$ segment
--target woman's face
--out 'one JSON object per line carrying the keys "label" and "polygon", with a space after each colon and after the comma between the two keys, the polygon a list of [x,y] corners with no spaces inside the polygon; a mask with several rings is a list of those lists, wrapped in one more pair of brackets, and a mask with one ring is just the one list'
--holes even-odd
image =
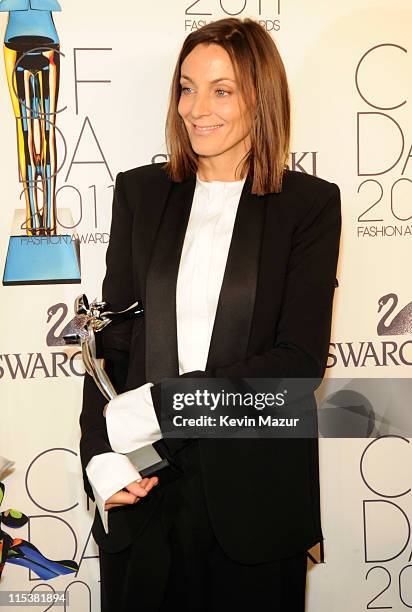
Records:
{"label": "woman's face", "polygon": [[181,64],[181,93],[178,107],[178,111],[185,124],[193,150],[198,156],[220,157],[226,161],[230,160],[237,163],[250,148],[250,115],[241,96],[235,77],[233,66],[228,54],[221,46],[214,44],[199,44],[190,53]]}

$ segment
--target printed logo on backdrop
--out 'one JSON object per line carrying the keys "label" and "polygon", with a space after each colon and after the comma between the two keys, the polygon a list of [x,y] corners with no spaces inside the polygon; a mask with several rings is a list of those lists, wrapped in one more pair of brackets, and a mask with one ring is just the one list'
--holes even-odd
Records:
{"label": "printed logo on backdrop", "polygon": [[[410,239],[412,235],[412,182],[409,170],[412,154],[412,144],[408,142],[403,123],[407,119],[408,101],[405,96],[407,49],[395,43],[382,43],[367,49],[358,62],[355,73],[355,84],[359,99],[364,105],[357,115],[357,176],[362,177],[374,177],[362,180],[358,185],[359,213],[357,220],[356,232],[359,239],[387,239],[404,237]],[[405,79],[399,79],[396,87],[391,80],[391,88],[387,86],[385,77],[388,71],[382,73],[382,66],[393,66],[393,71],[405,68]],[[378,71],[380,76],[376,77]]]}
{"label": "printed logo on backdrop", "polygon": [[[72,469],[77,470],[79,458],[76,452],[69,448],[57,447],[46,449],[35,456],[28,466],[25,475],[25,490],[28,497],[36,508],[35,512],[29,515],[27,526],[27,537],[29,541],[35,538],[40,542],[54,538],[63,545],[69,558],[75,561],[74,580],[68,577],[69,581],[65,586],[64,593],[70,592],[74,597],[77,584],[77,597],[82,604],[81,609],[87,609],[92,610],[92,603],[93,593],[90,585],[79,577],[82,572],[83,564],[87,565],[87,561],[97,559],[97,549],[91,534],[91,525],[86,532],[78,533],[76,529],[77,521],[72,520],[81,502],[66,485],[62,474],[67,477],[68,466],[72,460]],[[38,582],[39,578],[29,568],[28,577],[29,582]],[[44,487],[45,478],[50,482],[49,488]],[[87,507],[89,510],[89,499],[85,495]],[[55,592],[51,584],[47,585]]]}
{"label": "printed logo on backdrop", "polygon": [[396,293],[390,292],[380,297],[377,301],[377,316],[374,323],[372,316],[370,334],[376,333],[376,336],[400,336],[400,338],[379,341],[375,339],[361,341],[331,342],[329,351],[327,367],[341,366],[345,367],[388,366],[399,366],[412,365],[412,301],[398,307],[398,297]]}
{"label": "printed logo on backdrop", "polygon": [[[318,151],[305,151],[301,152],[290,152],[289,168],[292,170],[310,174],[317,176],[317,167]],[[151,163],[166,162],[170,156],[165,153],[155,153],[151,159]]]}
{"label": "printed logo on backdrop", "polygon": [[49,347],[65,346],[65,350],[56,350],[22,353],[8,353],[0,354],[0,379],[17,380],[17,381],[36,378],[59,378],[80,377],[84,376],[84,368],[80,350],[72,348],[65,343],[63,337],[77,330],[75,319],[70,316],[68,305],[62,301],[50,306],[47,310],[44,317],[39,319],[44,321],[44,329],[45,345]]}
{"label": "printed logo on backdrop", "polygon": [[234,17],[241,19],[247,17],[251,14],[257,17],[255,20],[263,26],[268,32],[276,32],[280,30],[281,24],[281,5],[285,0],[197,0],[194,2],[187,2],[185,9],[184,29],[187,33],[196,30],[209,23],[219,19]]}
{"label": "printed logo on backdrop", "polygon": [[389,435],[377,438],[366,446],[360,459],[359,472],[368,498],[363,499],[363,546],[365,569],[364,579],[368,584],[368,599],[364,609],[406,609],[412,607],[412,585],[411,503],[410,472],[411,450],[410,439],[400,436]]}
{"label": "printed logo on backdrop", "polygon": [[[80,246],[107,244],[110,235],[99,230],[99,206],[102,199],[112,199],[114,179],[91,117],[85,115],[75,130],[71,130],[69,143],[59,125],[71,111],[67,106],[58,109],[59,84],[62,77],[74,79],[73,84],[75,107],[75,116],[79,115],[80,86],[88,85],[88,94],[92,84],[110,84],[110,79],[79,79],[79,70],[93,57],[93,62],[99,62],[112,48],[74,48],[69,60],[60,49],[60,41],[52,16],[53,12],[62,10],[57,0],[38,2],[35,9],[10,1],[0,11],[9,13],[4,43],[6,73],[11,103],[15,117],[16,135],[14,142],[3,143],[12,152],[17,145],[17,176],[8,178],[16,184],[16,197],[10,208],[10,235],[3,275],[3,285],[20,285],[81,283],[81,267]],[[99,164],[105,168],[96,181],[90,178],[90,165],[95,171]],[[88,180],[86,189],[71,181],[71,173],[81,181]],[[88,225],[87,231],[79,232],[80,226]],[[25,208],[18,207],[19,200],[24,200]],[[17,194],[19,182],[22,187],[21,194]],[[84,167],[74,173],[75,166]]]}
{"label": "printed logo on backdrop", "polygon": [[[26,581],[37,584],[25,593],[35,593],[39,591],[50,596],[32,601],[51,602],[47,609],[64,602],[64,609],[72,603],[74,608],[92,610],[92,601],[98,605],[99,596],[94,585],[90,585],[78,576],[91,559],[93,564],[98,557],[96,546],[91,536],[91,528],[77,532],[78,522],[72,520],[76,511],[80,506],[79,501],[66,486],[66,480],[61,474],[67,474],[68,462],[72,461],[75,468],[78,461],[77,453],[69,448],[55,447],[46,449],[35,456],[25,471],[25,493],[36,509],[33,514],[27,515],[14,509],[0,511],[0,582],[5,565],[16,565],[27,571]],[[12,470],[13,462],[0,456],[0,478],[5,480]],[[42,549],[59,554],[64,550],[65,559],[56,561],[45,556],[32,542],[32,538],[40,544]],[[0,480],[0,507],[7,487]],[[63,582],[54,583],[49,582],[59,577],[67,577]],[[11,600],[7,597],[2,599],[0,606]],[[19,578],[19,586],[21,591],[24,575]],[[49,486],[44,488],[45,474]],[[13,537],[9,534],[9,528],[14,530]],[[86,505],[89,510],[89,500],[86,495]],[[5,597],[7,593],[3,588],[2,592]],[[4,532],[3,525],[8,528]],[[56,597],[51,598],[52,592]]]}

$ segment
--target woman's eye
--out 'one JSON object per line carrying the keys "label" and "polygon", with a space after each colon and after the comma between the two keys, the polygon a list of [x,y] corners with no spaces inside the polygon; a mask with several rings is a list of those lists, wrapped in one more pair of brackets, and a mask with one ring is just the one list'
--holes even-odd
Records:
{"label": "woman's eye", "polygon": [[[191,87],[183,86],[181,86],[181,94],[188,94],[192,92],[193,91]],[[228,93],[231,93],[223,89],[217,89],[216,92],[218,93],[218,97],[227,97],[225,96],[230,94]]]}

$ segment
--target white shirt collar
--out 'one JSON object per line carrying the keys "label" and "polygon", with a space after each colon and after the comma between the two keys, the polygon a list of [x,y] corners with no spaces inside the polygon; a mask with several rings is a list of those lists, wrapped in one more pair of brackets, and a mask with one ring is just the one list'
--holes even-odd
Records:
{"label": "white shirt collar", "polygon": [[196,172],[196,187],[201,188],[204,192],[215,193],[220,193],[233,194],[241,192],[246,179],[246,175],[243,179],[236,181],[204,181],[200,179]]}

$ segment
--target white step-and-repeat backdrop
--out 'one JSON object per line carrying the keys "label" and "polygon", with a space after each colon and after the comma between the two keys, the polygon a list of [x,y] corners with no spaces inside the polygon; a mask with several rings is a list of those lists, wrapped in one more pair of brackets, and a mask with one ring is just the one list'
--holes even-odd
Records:
{"label": "white step-and-repeat backdrop", "polygon": [[[62,11],[52,13],[60,41],[60,76],[58,89],[50,72],[48,81],[58,92],[56,123],[57,163],[55,188],[59,221],[77,235],[80,245],[81,272],[77,283],[25,284],[5,282],[6,257],[17,216],[26,206],[19,177],[18,146],[22,147],[8,85],[6,65],[0,63],[0,265],[3,282],[0,288],[0,454],[16,462],[3,479],[6,489],[1,511],[13,507],[29,515],[29,523],[18,529],[3,528],[11,536],[30,540],[50,559],[75,559],[80,571],[48,581],[49,588],[70,591],[70,608],[78,612],[99,610],[99,572],[96,546],[90,534],[94,505],[88,506],[82,483],[78,449],[83,369],[77,347],[66,347],[62,338],[73,315],[74,298],[84,291],[90,298],[100,297],[109,232],[114,179],[118,171],[165,159],[164,126],[170,79],[184,36],[205,23],[228,16],[249,17],[259,20],[275,39],[287,69],[292,97],[292,149],[290,167],[334,181],[341,187],[343,220],[341,249],[327,377],[352,380],[351,392],[340,400],[358,405],[372,418],[363,439],[320,439],[324,544],[311,550],[307,597],[308,612],[349,612],[388,608],[395,612],[412,608],[412,543],[410,539],[412,452],[407,435],[386,434],[377,416],[385,413],[386,391],[395,385],[399,414],[406,414],[411,407],[407,389],[401,400],[398,391],[412,372],[412,109],[412,6],[409,0],[352,0],[329,2],[321,0],[161,0],[157,2],[61,0]],[[5,564],[0,590],[30,590],[46,583],[24,567]],[[376,394],[375,403],[365,397],[358,379],[388,379]],[[9,13],[0,11],[0,35],[4,38]],[[10,44],[5,53],[7,63],[14,53]],[[340,401],[324,395],[320,402]],[[53,176],[44,188],[53,190]],[[56,50],[50,64],[56,69]],[[379,435],[368,437],[374,427]]]}

